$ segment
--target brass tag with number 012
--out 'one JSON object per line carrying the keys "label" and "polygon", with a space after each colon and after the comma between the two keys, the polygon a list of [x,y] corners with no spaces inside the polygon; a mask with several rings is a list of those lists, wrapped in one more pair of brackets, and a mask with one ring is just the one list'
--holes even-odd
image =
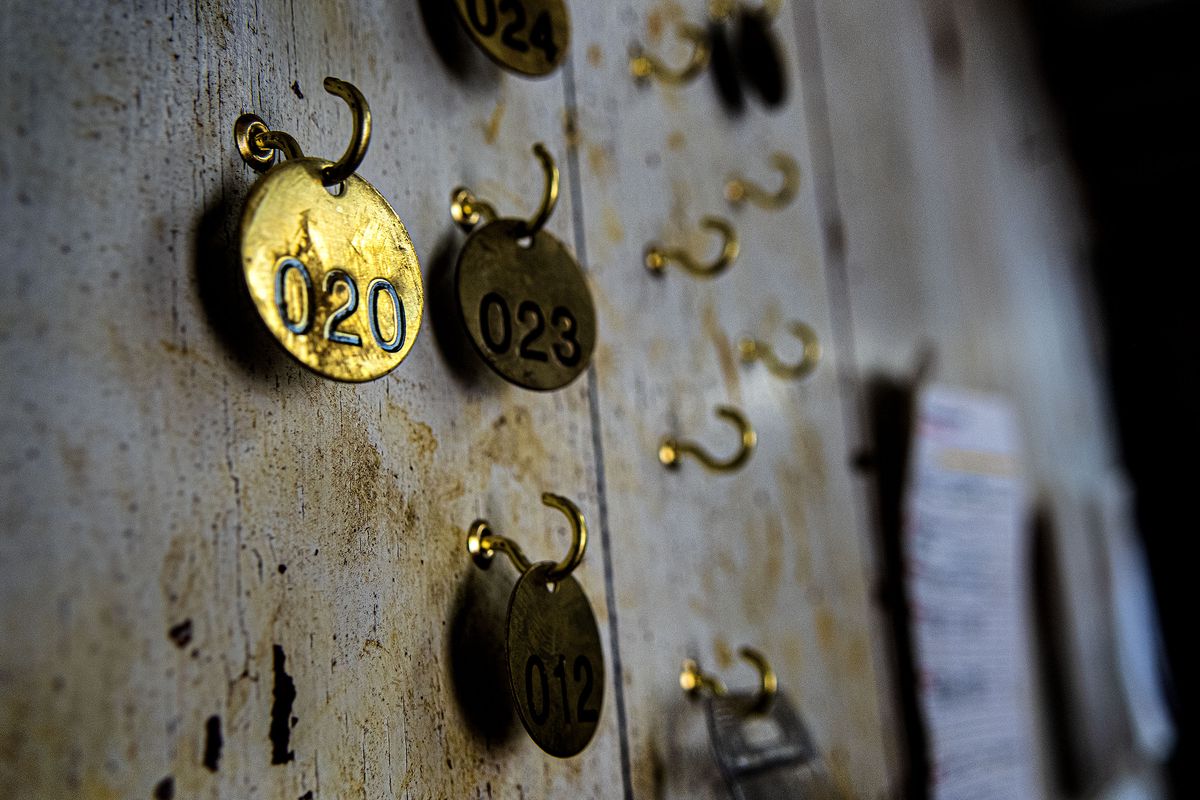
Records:
{"label": "brass tag with number 012", "polygon": [[506,646],[511,691],[523,725],[536,744],[551,755],[564,759],[579,754],[591,740],[599,722],[605,678],[603,656],[597,624],[586,595],[574,577],[566,576],[552,584],[547,577],[555,565],[552,561],[534,564],[519,580],[510,599],[507,619]]}
{"label": "brass tag with number 012", "polygon": [[[342,80],[326,79],[326,89],[347,99],[354,111],[356,132],[346,156],[336,164],[321,159],[305,157],[290,135],[268,130],[259,118],[244,114],[235,127],[235,137],[244,159],[256,169],[267,171],[247,197],[241,223],[241,254],[245,281],[257,312],[280,344],[302,364],[325,377],[348,382],[368,381],[387,374],[404,360],[414,343],[420,327],[424,301],[419,264],[411,240],[400,218],[374,187],[353,171],[365,153],[370,131],[370,113],[359,91]],[[275,148],[282,150],[289,159],[273,166]]]}
{"label": "brass tag with number 012", "polygon": [[564,59],[570,40],[570,22],[564,0],[455,0],[455,6],[467,32],[480,48],[497,64],[521,74],[531,76],[544,76],[554,71]]}
{"label": "brass tag with number 012", "polygon": [[586,522],[581,511],[571,500],[559,495],[543,493],[542,503],[563,513],[570,521],[573,535],[571,547],[560,562],[531,563],[515,541],[495,533],[485,519],[476,520],[467,532],[467,549],[477,567],[488,570],[497,552],[506,555],[521,574],[509,601],[505,639],[511,695],[526,731],[543,750],[556,757],[567,758],[580,753],[593,737],[599,724],[605,684],[604,660],[598,627],[586,595],[572,574],[583,560],[588,538]]}

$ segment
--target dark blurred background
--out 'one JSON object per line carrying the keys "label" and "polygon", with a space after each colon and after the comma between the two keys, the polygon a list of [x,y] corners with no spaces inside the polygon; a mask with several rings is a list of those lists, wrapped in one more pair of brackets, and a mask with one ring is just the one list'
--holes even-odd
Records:
{"label": "dark blurred background", "polygon": [[1122,454],[1135,487],[1137,517],[1154,581],[1171,677],[1168,686],[1179,735],[1170,766],[1170,778],[1176,797],[1197,797],[1195,704],[1190,679],[1194,672],[1194,598],[1186,589],[1197,581],[1190,559],[1196,529],[1195,458],[1200,449],[1200,429],[1191,382],[1196,376],[1195,343],[1200,335],[1190,274],[1198,261],[1191,241],[1199,163],[1186,115],[1197,107],[1196,39],[1198,15],[1195,3],[1164,0],[1027,0],[1046,78],[1061,112],[1095,227],[1090,261],[1101,303]]}

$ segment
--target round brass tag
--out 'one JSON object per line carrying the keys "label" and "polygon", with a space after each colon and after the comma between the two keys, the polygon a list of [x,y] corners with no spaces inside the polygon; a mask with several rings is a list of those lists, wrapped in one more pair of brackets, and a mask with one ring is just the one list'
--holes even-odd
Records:
{"label": "round brass tag", "polygon": [[531,76],[544,76],[555,70],[565,57],[570,42],[570,27],[569,16],[563,0],[455,0],[455,7],[467,32],[480,48],[497,64],[521,74]]}
{"label": "round brass tag", "polygon": [[521,719],[531,738],[548,754],[566,759],[581,752],[592,739],[598,724],[603,700],[605,677],[603,655],[597,624],[588,600],[578,582],[571,576],[564,577],[550,590],[546,580],[547,573],[555,566],[553,562],[542,562],[533,566],[521,577],[514,589],[509,605],[506,642],[511,690]]}
{"label": "round brass tag", "polygon": [[404,225],[385,199],[366,180],[355,174],[344,181],[340,194],[334,196],[322,185],[321,170],[330,162],[314,158],[296,158],[273,167],[251,190],[242,216],[241,242],[244,277],[254,303],[268,329],[291,355],[317,373],[339,381],[362,382],[384,376],[402,362],[416,340],[423,312],[423,288],[418,260]]}
{"label": "round brass tag", "polygon": [[457,269],[457,292],[462,320],[477,351],[492,370],[510,382],[534,390],[554,390],[569,384],[588,367],[596,341],[595,307],[583,271],[563,243],[543,229],[523,244],[519,240],[524,222],[512,219],[500,219],[484,225],[469,236],[459,257]]}

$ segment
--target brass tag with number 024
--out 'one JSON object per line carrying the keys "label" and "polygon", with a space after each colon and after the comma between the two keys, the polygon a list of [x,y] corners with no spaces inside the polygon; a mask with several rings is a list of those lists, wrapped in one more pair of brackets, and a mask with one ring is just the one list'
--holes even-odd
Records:
{"label": "brass tag with number 024", "polygon": [[554,71],[564,59],[570,40],[570,22],[564,0],[455,0],[455,6],[467,32],[480,48],[497,64],[521,74],[531,76],[544,76]]}

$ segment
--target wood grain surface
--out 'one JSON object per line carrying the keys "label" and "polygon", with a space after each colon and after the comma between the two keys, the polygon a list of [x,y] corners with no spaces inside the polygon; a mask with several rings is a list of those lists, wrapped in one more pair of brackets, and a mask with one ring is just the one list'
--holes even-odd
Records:
{"label": "wood grain surface", "polygon": [[[5,286],[0,303],[0,796],[8,798],[717,798],[724,794],[707,748],[702,711],[678,690],[679,662],[692,656],[740,688],[755,678],[733,653],[744,643],[766,651],[848,797],[890,797],[903,759],[880,608],[871,497],[851,464],[865,446],[863,384],[876,374],[908,375],[923,349],[934,349],[937,378],[1010,394],[1028,425],[1030,466],[1037,484],[1082,494],[1114,458],[1086,285],[1079,265],[1087,235],[1053,118],[1042,100],[1018,20],[986,3],[789,1],[771,27],[786,61],[787,101],[773,110],[751,99],[739,116],[722,108],[708,75],[688,87],[639,86],[627,74],[632,44],[678,58],[675,24],[703,19],[705,3],[572,3],[572,48],[563,70],[534,82],[501,72],[470,43],[436,0],[288,0],[39,4],[16,0],[0,18],[0,240]],[[426,278],[426,319],[410,358],[383,380],[347,386],[316,377],[288,358],[254,317],[238,275],[237,216],[255,176],[236,154],[232,121],[249,110],[296,137],[307,154],[337,158],[349,136],[346,106],[320,89],[326,74],[353,81],[372,103],[375,133],[360,172],[391,202],[411,233]],[[530,393],[495,379],[463,342],[444,283],[464,238],[448,215],[450,189],[465,183],[513,217],[532,213],[542,187],[533,142],[544,141],[562,168],[563,196],[547,228],[571,247],[588,272],[597,304],[600,341],[591,371],[559,393]],[[543,490],[573,498],[594,528],[579,578],[601,625],[609,675],[599,732],[579,758],[546,757],[524,734],[507,694],[502,662],[504,608],[516,576],[507,562],[481,573],[465,554],[465,527],[484,516],[536,560],[559,559],[568,541],[564,519],[538,501]],[[645,271],[641,252],[649,240],[715,248],[695,224],[706,213],[730,217],[743,240],[738,263],[713,281]],[[725,455],[737,439],[712,413],[723,402],[739,406],[756,426],[760,447],[742,472],[715,476],[691,461],[670,473],[655,458],[660,436],[680,433]],[[785,327],[797,318],[815,327],[826,357],[810,379],[791,383],[736,361],[736,338],[751,333],[798,355]],[[770,185],[769,152],[788,151],[802,165],[801,193],[786,210],[730,209],[721,188],[733,170]]]}

